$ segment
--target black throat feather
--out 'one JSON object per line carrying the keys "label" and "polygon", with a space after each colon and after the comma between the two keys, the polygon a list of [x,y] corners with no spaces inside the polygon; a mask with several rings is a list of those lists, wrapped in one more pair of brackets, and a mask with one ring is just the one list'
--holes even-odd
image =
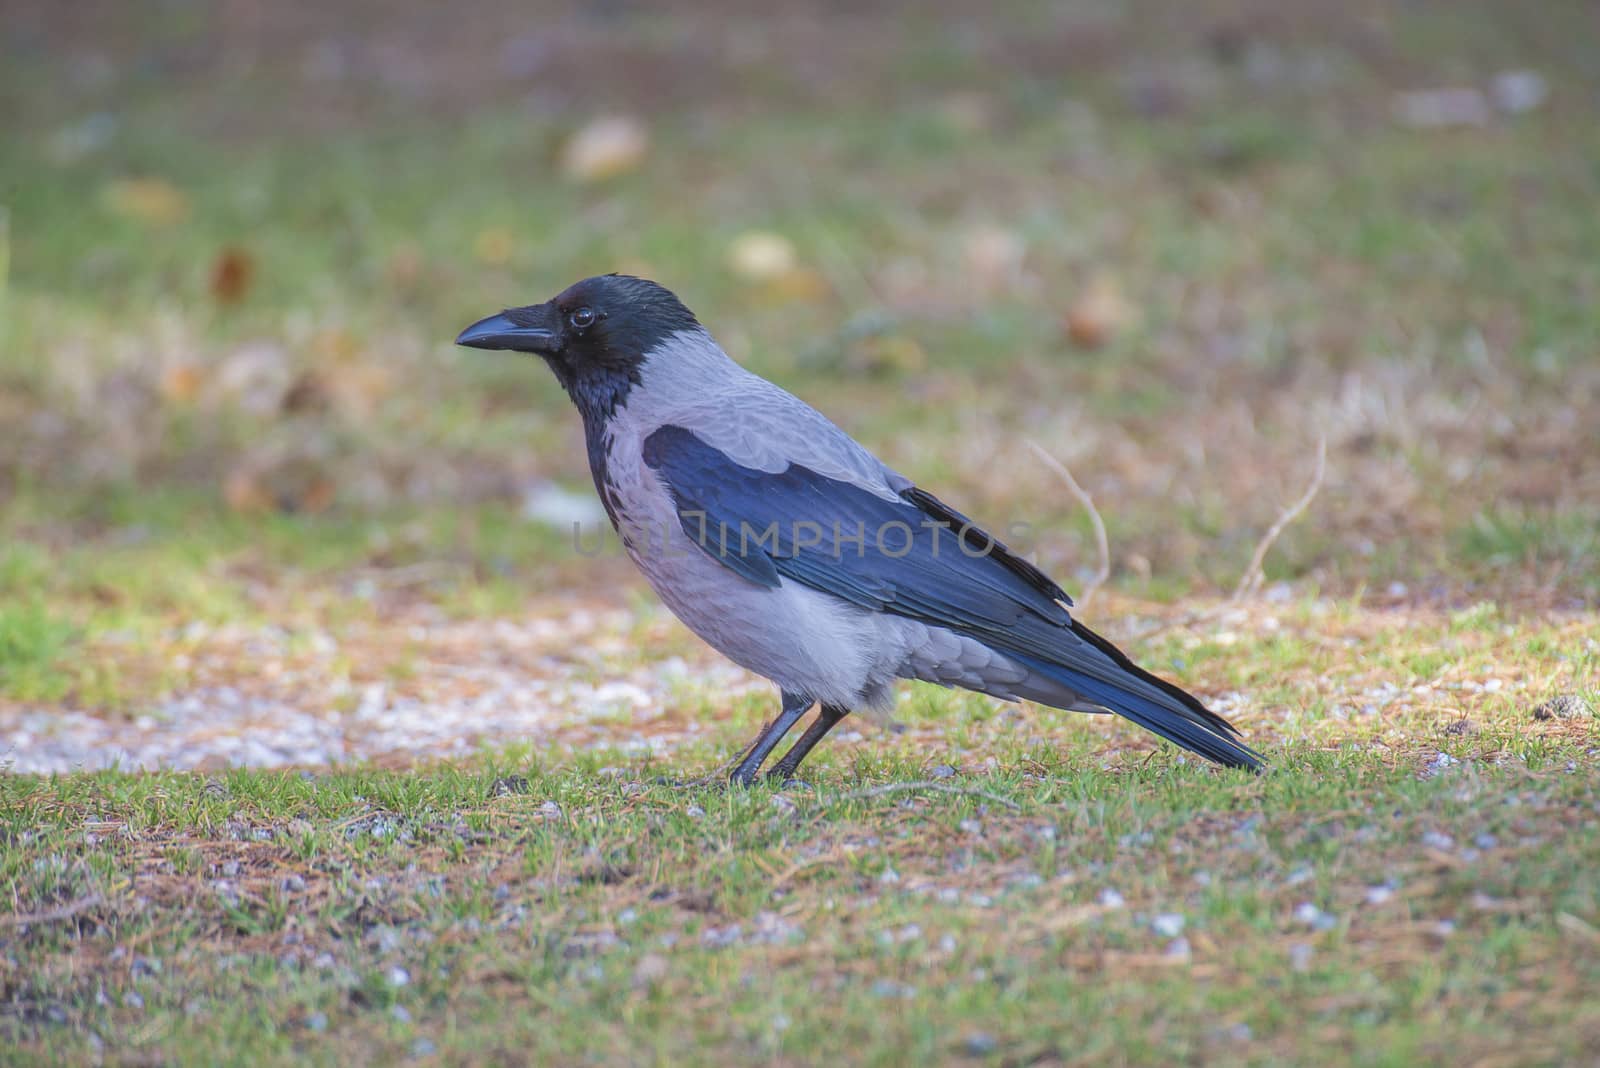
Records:
{"label": "black throat feather", "polygon": [[614,483],[610,476],[605,434],[611,419],[624,402],[632,388],[640,383],[639,367],[635,365],[626,369],[614,368],[604,369],[592,368],[576,375],[563,374],[561,368],[556,371],[582,418],[587,456],[596,491],[613,527],[618,528],[619,524]]}

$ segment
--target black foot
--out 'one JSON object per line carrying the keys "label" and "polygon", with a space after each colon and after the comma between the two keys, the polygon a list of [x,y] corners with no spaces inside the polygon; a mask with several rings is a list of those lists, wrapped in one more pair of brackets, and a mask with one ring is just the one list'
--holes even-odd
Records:
{"label": "black foot", "polygon": [[730,775],[730,782],[736,785],[747,786],[754,782],[761,765],[774,747],[803,715],[813,702],[810,698],[787,692],[781,692],[782,706],[779,714],[758,736],[745,753]]}
{"label": "black foot", "polygon": [[816,745],[848,714],[847,710],[823,704],[817,717],[791,749],[768,773],[769,779],[782,782],[791,781],[799,765]]}

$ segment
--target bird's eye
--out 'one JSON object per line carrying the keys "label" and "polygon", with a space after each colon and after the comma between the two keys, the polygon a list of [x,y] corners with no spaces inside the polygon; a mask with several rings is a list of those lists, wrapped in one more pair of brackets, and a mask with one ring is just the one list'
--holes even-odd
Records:
{"label": "bird's eye", "polygon": [[577,309],[570,313],[569,320],[574,328],[581,330],[593,325],[597,317],[593,309],[586,306]]}

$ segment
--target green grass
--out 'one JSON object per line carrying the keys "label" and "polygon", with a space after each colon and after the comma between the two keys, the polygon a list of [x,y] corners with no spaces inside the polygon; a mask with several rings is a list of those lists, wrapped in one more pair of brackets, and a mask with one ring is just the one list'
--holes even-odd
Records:
{"label": "green grass", "polygon": [[16,602],[0,608],[0,692],[8,692],[23,701],[53,701],[63,696],[65,680],[59,669],[61,660],[73,637],[72,625],[51,616],[38,602]]}
{"label": "green grass", "polygon": [[1551,691],[1600,700],[1600,661],[1581,619],[1520,619],[1484,602],[1447,615],[1400,616],[1313,598],[1261,618],[1176,628],[1135,646],[1141,660],[1213,695],[1235,687],[1252,695],[1240,724],[1272,763],[1260,778],[1201,766],[1126,725],[919,687],[896,710],[902,729],[824,745],[805,769],[808,785],[783,791],[676,785],[717,765],[770,710],[765,695],[724,702],[691,685],[673,701],[703,729],[664,757],[641,758],[608,748],[499,747],[463,761],[400,768],[0,777],[0,879],[14,891],[0,934],[6,961],[0,1034],[24,1061],[79,1060],[113,1044],[124,1058],[330,1062],[369,1057],[619,1062],[753,1059],[841,1061],[1221,1058],[1255,1063],[1576,1058],[1600,1036],[1589,992],[1600,968],[1600,900],[1586,875],[1594,844],[1593,718],[1537,721],[1531,707]]}
{"label": "green grass", "polygon": [[18,903],[7,925],[6,1041],[27,1060],[80,1059],[115,1042],[118,1056],[273,1062],[399,1057],[433,1051],[445,1059],[673,1062],[691,1059],[874,1063],[966,1057],[985,1064],[1059,1058],[1401,1063],[1445,1057],[1571,1060],[1594,1042],[1600,1023],[1587,992],[1600,976],[1600,902],[1586,877],[1593,778],[1567,770],[1582,748],[1556,745],[1493,764],[1467,762],[1427,779],[1356,753],[1288,749],[1261,780],[1165,762],[1139,770],[1101,771],[1062,759],[1045,768],[1009,756],[997,770],[936,781],[953,791],[866,796],[865,786],[919,781],[926,765],[894,756],[820,772],[809,790],[699,791],[644,782],[595,776],[602,755],[557,767],[531,753],[408,772],[161,774],[1,780],[7,848],[0,862]]}

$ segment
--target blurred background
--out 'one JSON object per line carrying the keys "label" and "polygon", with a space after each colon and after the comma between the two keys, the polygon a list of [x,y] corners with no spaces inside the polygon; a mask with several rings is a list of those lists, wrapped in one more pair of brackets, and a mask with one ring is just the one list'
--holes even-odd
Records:
{"label": "blurred background", "polygon": [[677,292],[736,357],[822,408],[889,462],[982,521],[1030,523],[1041,563],[1078,586],[1097,564],[1089,517],[1027,441],[1068,463],[1105,516],[1116,593],[1153,602],[1230,591],[1262,533],[1311,478],[1319,436],[1329,443],[1322,492],[1267,559],[1267,582],[1380,604],[1502,602],[1538,608],[1594,605],[1600,585],[1600,10],[1590,3],[1316,2],[853,4],[805,0],[760,14],[731,3],[478,4],[254,2],[10,3],[0,28],[0,706],[133,710],[204,681],[188,651],[208,628],[267,619],[295,634],[359,619],[536,617],[547,595],[639,610],[643,590],[620,555],[595,561],[572,552],[570,521],[596,522],[576,414],[536,362],[452,347],[461,326],[503,306],[543,300],[579,277],[615,270],[653,277]]}

